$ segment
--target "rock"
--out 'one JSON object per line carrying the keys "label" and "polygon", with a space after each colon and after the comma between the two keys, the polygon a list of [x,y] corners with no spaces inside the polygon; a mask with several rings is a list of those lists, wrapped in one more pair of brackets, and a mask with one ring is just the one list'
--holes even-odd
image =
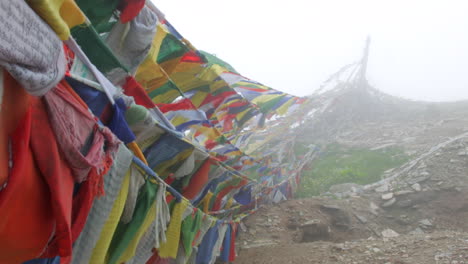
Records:
{"label": "rock", "polygon": [[467,156],[468,154],[466,151],[460,151],[459,153],[458,151],[458,156]]}
{"label": "rock", "polygon": [[343,183],[345,184],[340,184],[334,185],[330,187],[329,192],[340,198],[344,198],[358,194],[362,193],[364,189],[363,186],[353,183]]}
{"label": "rock", "polygon": [[409,194],[414,193],[412,190],[401,190],[403,191],[398,191],[394,193],[394,196],[400,196]]}
{"label": "rock", "polygon": [[423,182],[429,179],[430,177],[429,173],[428,175],[423,175],[419,174],[421,175],[413,178],[410,178],[408,181],[409,184],[411,184]]}
{"label": "rock", "polygon": [[347,250],[347,249],[343,243],[338,243],[340,244],[336,244],[332,246],[332,250],[337,251],[342,251]]}
{"label": "rock", "polygon": [[247,230],[247,229],[246,225],[242,222],[240,222],[240,225],[239,225],[242,232],[246,232]]}
{"label": "rock", "polygon": [[387,193],[385,194],[384,194],[381,196],[382,200],[389,200],[393,198],[394,196],[394,194],[392,193]]}
{"label": "rock", "polygon": [[309,226],[312,225],[317,224],[322,222],[318,219],[312,219],[310,220],[309,220],[305,222],[302,225],[301,223],[301,227]]}
{"label": "rock", "polygon": [[429,176],[430,175],[429,172],[425,171],[422,172],[418,175],[423,176]]}
{"label": "rock", "polygon": [[385,230],[381,232],[382,236],[382,237],[387,238],[394,238],[399,236],[399,234],[393,230],[391,229],[385,229]]}
{"label": "rock", "polygon": [[244,246],[242,248],[248,249],[249,248],[262,247],[275,245],[278,243],[272,240],[262,239],[261,240],[257,240],[252,242],[250,245],[244,242]]}
{"label": "rock", "polygon": [[[436,263],[442,263],[439,261],[444,260],[448,259],[452,257],[452,254],[447,252],[446,253],[444,252],[440,252],[442,253],[437,253],[434,257],[434,261],[435,259]],[[445,262],[448,263],[450,262]]]}
{"label": "rock", "polygon": [[424,220],[420,220],[419,223],[422,225],[428,226],[432,226],[432,225],[431,221],[427,219],[422,219]]}
{"label": "rock", "polygon": [[324,211],[331,212],[337,212],[343,210],[339,207],[334,205],[330,205],[322,204],[321,206],[320,204],[320,209]]}
{"label": "rock", "polygon": [[402,217],[395,219],[395,222],[398,224],[405,226],[411,224],[411,220],[406,217]]}
{"label": "rock", "polygon": [[313,219],[309,221],[308,221],[301,226],[302,232],[301,242],[311,242],[323,240],[327,240],[329,238],[330,234],[330,230],[328,226],[322,223],[318,220],[317,219]]}
{"label": "rock", "polygon": [[433,227],[433,226],[432,222],[428,219],[424,219],[419,221],[419,225],[421,228],[428,229]]}
{"label": "rock", "polygon": [[356,217],[361,223],[366,224],[368,220],[367,219],[367,218],[361,215],[355,214]]}
{"label": "rock", "polygon": [[333,226],[342,230],[346,230],[350,228],[351,219],[350,218],[347,212],[339,207],[332,205],[320,205],[320,210],[326,213],[331,216],[332,216],[332,218],[331,222]]}
{"label": "rock", "polygon": [[379,206],[377,206],[374,202],[370,202],[370,210],[372,214],[377,215],[378,215],[378,209],[380,209]]}
{"label": "rock", "polygon": [[411,185],[411,188],[416,191],[418,192],[422,190],[421,185],[418,183],[414,183],[416,184]]}
{"label": "rock", "polygon": [[291,219],[288,221],[287,228],[291,230],[295,230],[300,227],[300,225],[296,220],[298,219]]}
{"label": "rock", "polygon": [[417,228],[410,232],[408,233],[411,235],[415,235],[424,234],[424,232],[421,228],[417,227]]}
{"label": "rock", "polygon": [[387,192],[389,191],[389,187],[388,184],[383,184],[385,185],[380,186],[374,190],[378,193],[382,193]]}
{"label": "rock", "polygon": [[379,253],[382,251],[378,248],[372,248],[372,252],[375,253]]}
{"label": "rock", "polygon": [[391,199],[386,202],[382,204],[382,207],[389,207],[393,205],[394,203],[395,205],[396,200],[397,199],[393,198]]}

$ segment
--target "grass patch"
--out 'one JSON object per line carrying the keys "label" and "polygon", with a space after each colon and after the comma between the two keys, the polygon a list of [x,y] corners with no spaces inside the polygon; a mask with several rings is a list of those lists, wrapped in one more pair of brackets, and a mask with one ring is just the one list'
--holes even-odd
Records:
{"label": "grass patch", "polygon": [[[316,196],[329,190],[332,185],[344,183],[368,184],[378,181],[384,171],[393,168],[398,167],[408,161],[410,157],[400,148],[394,147],[378,150],[373,150],[361,148],[351,148],[336,144],[331,144],[325,148],[324,152],[312,162],[309,169],[303,171],[300,188],[295,195],[300,198]],[[298,154],[303,151],[302,146],[296,148]]]}

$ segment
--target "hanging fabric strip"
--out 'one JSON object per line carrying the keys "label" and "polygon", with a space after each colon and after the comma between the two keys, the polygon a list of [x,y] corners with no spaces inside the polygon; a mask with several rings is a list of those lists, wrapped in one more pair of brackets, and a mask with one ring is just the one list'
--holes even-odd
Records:
{"label": "hanging fabric strip", "polygon": [[117,93],[117,88],[98,70],[90,61],[86,55],[81,49],[73,37],[70,37],[69,40],[65,41],[67,45],[75,54],[92,72],[95,77],[101,85],[109,99],[109,100],[113,105],[115,104],[114,97]]}
{"label": "hanging fabric strip", "polygon": [[165,234],[170,220],[171,220],[170,211],[166,201],[166,185],[161,184],[156,197],[156,218],[155,223],[154,230],[156,237],[154,248],[159,248],[161,243],[165,243],[167,239]]}
{"label": "hanging fabric strip", "polygon": [[74,0],[63,0],[59,1],[41,0],[26,0],[29,4],[37,13],[43,20],[47,22],[50,26],[62,40],[68,39],[70,35],[70,29],[85,22],[86,18],[80,9],[76,4]]}
{"label": "hanging fabric strip", "polygon": [[[124,178],[120,191],[114,202],[112,209],[100,233],[100,237],[96,245],[88,262],[82,262],[79,264],[98,263],[105,263],[107,253],[108,253],[112,238],[114,234],[120,220],[124,207],[128,192],[130,173],[127,173]],[[72,263],[75,264],[75,262]]]}
{"label": "hanging fabric strip", "polygon": [[[12,159],[14,165],[9,174],[8,184],[4,189],[0,191],[0,210],[4,217],[0,217],[0,263],[19,263],[39,256],[47,246],[48,242],[53,234],[56,221],[54,217],[50,199],[50,192],[41,172],[37,166],[34,155],[30,146],[30,137],[34,132],[31,128],[32,118],[31,109],[27,107],[28,111],[17,121],[11,137]],[[16,112],[8,113],[15,115],[19,112],[20,108],[15,108]],[[22,91],[17,87],[12,87],[17,92]],[[7,89],[6,96],[10,93]],[[23,209],[28,207],[28,211]],[[24,94],[27,96],[23,89]]]}
{"label": "hanging fabric strip", "polygon": [[229,225],[225,223],[221,223],[218,229],[218,234],[219,234],[216,242],[213,248],[212,254],[212,258],[210,262],[211,263],[215,263],[215,260],[220,256],[221,252],[221,248],[223,244],[226,233]]}
{"label": "hanging fabric strip", "polygon": [[124,22],[117,22],[109,33],[106,39],[106,43],[120,62],[126,66],[132,74],[136,69],[146,57],[151,47],[152,41],[156,32],[158,19],[156,15],[148,8],[144,7],[138,15],[128,23]]}
{"label": "hanging fabric strip", "polygon": [[141,172],[137,168],[134,164],[130,166],[130,180],[128,193],[127,198],[125,202],[125,206],[120,221],[126,224],[130,222],[132,218],[137,201],[138,194],[140,189],[145,183],[145,179]]}
{"label": "hanging fabric strip", "polygon": [[186,200],[182,200],[177,202],[174,207],[171,214],[171,220],[168,227],[166,234],[167,239],[166,242],[161,244],[159,249],[159,253],[162,258],[170,258],[175,259],[177,256],[177,252],[180,239],[181,226],[182,222],[182,216],[184,212],[188,205],[188,203]]}
{"label": "hanging fabric strip", "polygon": [[93,251],[100,237],[100,233],[104,226],[106,221],[109,217],[115,201],[122,187],[122,183],[130,168],[132,153],[122,144],[120,144],[112,166],[108,173],[104,178],[104,189],[106,195],[94,201],[93,206],[87,219],[86,224],[80,236],[73,246],[73,251],[74,255],[72,263],[76,264],[80,263],[81,264],[89,263]]}

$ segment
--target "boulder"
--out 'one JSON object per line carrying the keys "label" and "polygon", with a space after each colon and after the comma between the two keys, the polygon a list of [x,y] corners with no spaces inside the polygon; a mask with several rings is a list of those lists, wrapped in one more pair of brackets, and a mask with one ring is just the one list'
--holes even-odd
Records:
{"label": "boulder", "polygon": [[383,238],[394,238],[399,236],[399,234],[393,230],[391,229],[386,229],[381,232]]}
{"label": "boulder", "polygon": [[385,185],[382,185],[376,188],[375,191],[378,193],[382,193],[387,192],[389,191],[389,187],[388,184],[383,184]]}
{"label": "boulder", "polygon": [[394,194],[393,193],[386,193],[381,196],[382,200],[386,200],[385,201],[392,199],[394,196]]}
{"label": "boulder", "polygon": [[389,207],[395,204],[396,200],[395,198],[391,198],[391,199],[382,204],[382,207]]}
{"label": "boulder", "polygon": [[422,190],[421,185],[418,183],[414,183],[416,184],[411,185],[411,188],[416,191],[418,192]]}

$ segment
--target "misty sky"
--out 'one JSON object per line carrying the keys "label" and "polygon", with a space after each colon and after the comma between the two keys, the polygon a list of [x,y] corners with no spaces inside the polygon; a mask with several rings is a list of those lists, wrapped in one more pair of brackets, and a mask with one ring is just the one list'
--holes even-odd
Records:
{"label": "misty sky", "polygon": [[282,91],[297,95],[306,95],[317,89],[325,79],[344,65],[356,61],[361,57],[366,36],[371,34],[372,40],[369,62],[368,79],[373,86],[388,93],[412,99],[440,101],[468,99],[468,0],[396,0],[390,1],[368,0],[239,0],[233,1],[211,0],[153,0],[178,31],[196,47],[214,54],[228,62],[243,75]]}

